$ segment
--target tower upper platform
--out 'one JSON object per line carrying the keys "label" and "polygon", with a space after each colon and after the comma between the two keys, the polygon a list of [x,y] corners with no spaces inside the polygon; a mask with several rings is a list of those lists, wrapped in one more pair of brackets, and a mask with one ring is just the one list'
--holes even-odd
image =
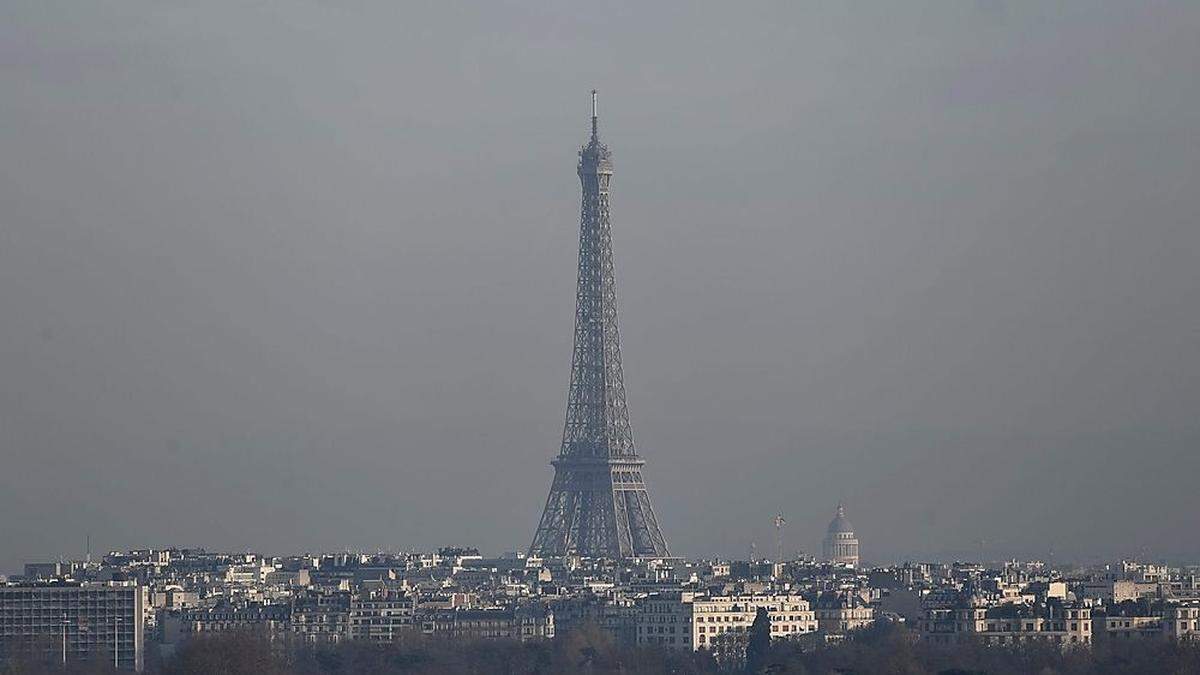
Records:
{"label": "tower upper platform", "polygon": [[611,175],[613,171],[611,153],[607,147],[600,141],[598,131],[598,117],[596,103],[596,90],[592,90],[592,125],[591,136],[587,144],[583,146],[579,153],[578,173],[581,177],[586,175],[601,174]]}

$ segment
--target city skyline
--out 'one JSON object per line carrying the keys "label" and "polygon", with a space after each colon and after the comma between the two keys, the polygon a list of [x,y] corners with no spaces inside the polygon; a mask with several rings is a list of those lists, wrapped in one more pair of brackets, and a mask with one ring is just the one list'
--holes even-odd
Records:
{"label": "city skyline", "polygon": [[455,541],[493,551],[525,549],[546,497],[548,457],[562,436],[562,395],[579,239],[574,150],[589,88],[603,91],[606,137],[620,139],[619,242],[626,377],[658,521],[678,556],[731,558],[776,550],[775,514],[786,515],[785,550],[819,551],[833,504],[846,501],[867,562],[975,557],[1200,560],[1200,542],[1189,536],[1200,499],[1187,480],[1200,469],[1196,346],[1200,204],[1196,180],[1200,8],[1096,3],[1031,8],[995,3],[735,8],[712,2],[687,7],[398,7],[371,0],[347,8],[290,3],[64,7],[35,2],[11,3],[0,22],[0,144],[7,149],[0,189],[0,454],[0,569],[82,553],[89,534],[97,550],[194,544],[218,550],[424,549]]}
{"label": "city skyline", "polygon": [[[364,650],[408,657],[387,659],[388,672],[413,672],[412,654],[422,655],[415,672],[459,672],[464,655],[482,651],[486,662],[462,672],[516,672],[511,661],[495,658],[498,650],[540,651],[537,672],[571,672],[600,649],[643,652],[635,660],[619,662],[614,672],[675,672],[681,663],[658,669],[648,664],[669,654],[695,664],[695,672],[760,672],[763,655],[755,643],[779,658],[846,662],[838,649],[846,645],[861,663],[879,659],[860,652],[879,646],[894,659],[923,662],[1014,661],[1006,673],[1030,670],[1030,655],[1046,664],[1069,659],[1092,672],[1106,663],[1194,663],[1200,631],[1200,566],[1166,566],[1128,559],[1097,566],[1059,566],[1040,561],[918,563],[859,567],[855,534],[840,504],[828,529],[824,559],[738,561],[564,556],[485,555],[470,546],[400,553],[272,555],[179,548],[114,551],[93,560],[27,563],[21,574],[0,583],[0,660],[20,673],[32,666],[71,668],[111,663],[115,669],[171,673],[185,663],[189,672],[263,672],[265,662],[283,662],[288,672],[344,672],[347,655],[353,671]],[[914,653],[904,654],[879,638],[902,639]],[[260,658],[244,658],[266,648]]]}

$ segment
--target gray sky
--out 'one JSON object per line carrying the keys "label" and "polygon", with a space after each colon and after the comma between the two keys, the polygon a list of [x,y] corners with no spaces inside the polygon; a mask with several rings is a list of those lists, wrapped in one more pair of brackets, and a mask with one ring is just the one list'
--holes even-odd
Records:
{"label": "gray sky", "polygon": [[569,377],[579,201],[574,154],[587,135],[588,89],[599,88],[602,135],[615,153],[614,236],[630,416],[656,507],[675,553],[744,556],[752,540],[773,551],[772,515],[785,512],[787,549],[816,550],[837,499],[845,499],[869,560],[963,554],[1199,558],[1200,342],[1200,84],[1200,7],[1195,3],[599,3],[195,2],[26,0],[0,4],[0,570],[34,559],[81,554],[88,531],[96,548],[185,545],[278,552],[473,544],[493,553],[528,546],[553,473]]}

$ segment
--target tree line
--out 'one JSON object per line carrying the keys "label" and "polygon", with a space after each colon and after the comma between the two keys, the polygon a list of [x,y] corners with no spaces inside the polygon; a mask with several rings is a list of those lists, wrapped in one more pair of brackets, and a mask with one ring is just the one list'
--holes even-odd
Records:
{"label": "tree line", "polygon": [[[1169,641],[1117,641],[1084,648],[1063,650],[1053,645],[992,646],[969,644],[945,647],[918,642],[912,632],[900,625],[882,624],[859,632],[844,641],[816,648],[785,640],[769,640],[769,625],[760,621],[748,634],[744,658],[737,662],[719,661],[707,652],[620,645],[598,627],[586,626],[549,641],[472,640],[462,641],[412,634],[392,643],[343,642],[335,644],[315,645],[247,632],[197,636],[186,643],[170,658],[155,659],[148,649],[146,672],[164,675],[556,675],[561,673],[663,675],[713,675],[747,673],[758,675],[872,675],[878,673],[893,675],[1112,675],[1200,673],[1200,644]],[[12,655],[0,666],[1,675],[35,675],[46,674],[109,675],[115,672],[105,660],[60,665]]]}

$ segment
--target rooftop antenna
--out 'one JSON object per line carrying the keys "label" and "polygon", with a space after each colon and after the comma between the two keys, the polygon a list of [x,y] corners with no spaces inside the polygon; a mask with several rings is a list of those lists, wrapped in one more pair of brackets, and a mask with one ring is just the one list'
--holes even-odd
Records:
{"label": "rooftop antenna", "polygon": [[598,139],[598,125],[597,102],[597,90],[591,90],[592,102],[592,139]]}

